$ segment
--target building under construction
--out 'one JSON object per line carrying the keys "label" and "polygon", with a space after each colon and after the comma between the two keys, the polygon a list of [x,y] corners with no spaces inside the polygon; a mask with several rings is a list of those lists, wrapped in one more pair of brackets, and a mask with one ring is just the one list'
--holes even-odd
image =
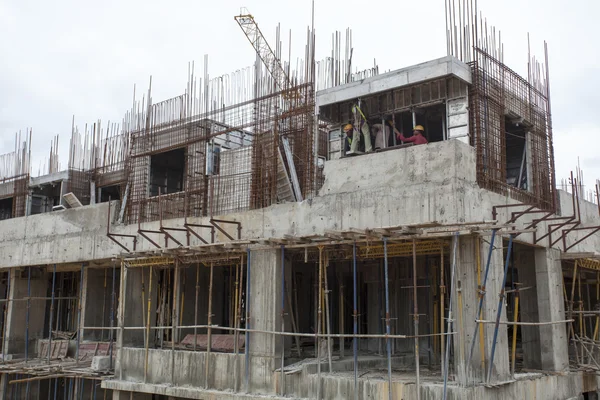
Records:
{"label": "building under construction", "polygon": [[[307,29],[303,60],[283,60],[279,28],[272,48],[248,12],[235,18],[257,55],[254,66],[211,79],[206,58],[201,74],[190,64],[187,86],[178,97],[155,103],[151,83],[144,95],[135,94],[132,106],[119,123],[94,122],[81,128],[73,123],[67,168],[60,168],[57,137],[52,143],[48,162],[32,173],[30,131],[16,135],[14,151],[0,157],[0,193],[1,399],[247,399],[274,398],[337,399],[596,399],[600,389],[600,186],[586,193],[579,170],[558,190],[555,174],[548,62],[529,57],[528,76],[523,78],[503,63],[504,49],[469,0],[459,0],[460,10],[447,3],[447,56],[380,74],[377,66],[359,72],[352,64],[351,33],[335,34],[330,58],[316,62],[314,29]],[[344,126],[350,122],[355,130],[370,126],[376,149],[349,156]],[[422,125],[428,145],[402,143],[392,128],[408,135],[415,125]],[[359,131],[351,140],[366,140]]]}

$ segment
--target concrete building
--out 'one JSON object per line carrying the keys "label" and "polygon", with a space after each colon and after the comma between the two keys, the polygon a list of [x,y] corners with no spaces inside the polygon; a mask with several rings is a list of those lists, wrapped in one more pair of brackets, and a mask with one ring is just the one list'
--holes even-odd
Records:
{"label": "concrete building", "polygon": [[[258,399],[262,398],[357,399],[525,399],[598,398],[600,269],[600,204],[583,200],[575,178],[569,191],[556,189],[548,83],[545,77],[520,78],[487,49],[474,47],[466,61],[452,55],[385,73],[346,78],[319,91],[319,76],[309,74],[296,85],[274,92],[258,85],[273,74],[256,66],[255,90],[250,99],[219,107],[195,101],[211,94],[208,82],[198,97],[193,92],[128,113],[122,131],[83,143],[75,131],[69,168],[31,179],[25,147],[10,155],[20,167],[0,183],[0,254],[3,292],[1,399]],[[407,135],[417,123],[425,128],[426,145],[401,144],[389,128],[378,151],[349,157],[341,127],[356,120],[355,105],[368,125],[394,127]]]}

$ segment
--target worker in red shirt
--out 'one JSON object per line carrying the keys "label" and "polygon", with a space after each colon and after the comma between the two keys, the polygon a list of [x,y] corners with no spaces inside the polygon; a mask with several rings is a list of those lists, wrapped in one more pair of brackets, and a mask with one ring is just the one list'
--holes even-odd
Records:
{"label": "worker in red shirt", "polygon": [[394,127],[394,131],[397,135],[397,139],[403,142],[407,142],[412,143],[415,145],[426,144],[428,143],[427,139],[423,136],[424,130],[423,125],[416,125],[413,130],[413,135],[410,137],[406,137]]}

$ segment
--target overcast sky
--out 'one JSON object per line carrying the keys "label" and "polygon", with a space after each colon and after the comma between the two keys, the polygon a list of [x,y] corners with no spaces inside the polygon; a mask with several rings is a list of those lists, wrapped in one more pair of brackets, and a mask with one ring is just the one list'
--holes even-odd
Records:
{"label": "overcast sky", "polygon": [[[37,171],[40,160],[47,154],[52,137],[58,133],[61,138],[61,159],[67,159],[72,115],[80,127],[97,119],[119,121],[130,106],[134,84],[143,91],[147,88],[149,75],[153,75],[153,97],[156,101],[182,94],[187,80],[188,61],[194,61],[201,66],[204,54],[209,54],[209,73],[214,77],[251,65],[254,60],[254,51],[233,19],[242,6],[248,8],[269,40],[274,42],[276,25],[280,22],[284,38],[292,30],[293,53],[302,58],[306,29],[311,19],[311,0],[283,1],[252,0],[190,1],[116,1],[86,2],[71,0],[0,0],[0,154],[14,150],[14,133],[20,130],[33,129],[33,170]],[[506,63],[523,76],[527,77],[527,31],[531,36],[532,52],[543,58],[543,40],[549,42],[552,105],[554,128],[556,166],[558,178],[567,177],[579,158],[588,185],[600,176],[600,101],[600,49],[598,21],[600,2],[595,0],[478,0],[479,8],[493,25],[502,30]],[[444,0],[396,1],[331,1],[317,0],[315,7],[315,26],[317,33],[317,60],[326,57],[330,48],[332,32],[352,27],[354,52],[353,65],[362,69],[371,67],[375,58],[381,71],[400,68],[444,56],[446,51],[445,39]]]}

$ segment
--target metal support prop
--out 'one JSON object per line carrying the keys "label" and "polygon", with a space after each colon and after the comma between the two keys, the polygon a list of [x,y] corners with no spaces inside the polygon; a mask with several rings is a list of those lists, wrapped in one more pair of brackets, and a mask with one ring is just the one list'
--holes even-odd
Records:
{"label": "metal support prop", "polygon": [[177,296],[180,294],[184,295],[180,287],[180,277],[179,260],[175,258],[175,267],[173,281],[173,294],[172,301],[173,313],[171,317],[171,371],[172,375],[171,376],[172,384],[175,384],[175,343],[179,340],[178,335],[178,325],[180,309],[179,308],[179,303],[177,300]]}
{"label": "metal support prop", "polygon": [[440,360],[442,367],[442,375],[443,373],[443,369],[445,353],[445,348],[444,335],[445,329],[444,325],[445,321],[445,279],[444,266],[445,262],[444,257],[444,250],[442,245],[440,248],[440,286],[439,290],[440,294],[440,354]]}
{"label": "metal support prop", "polygon": [[490,360],[488,368],[487,381],[490,382],[492,372],[496,346],[497,339],[499,330],[500,320],[502,312],[502,307],[504,300],[504,289],[506,282],[507,274],[511,256],[513,241],[513,236],[511,233],[509,236],[509,242],[506,259],[502,283],[500,290],[499,300],[497,313],[494,331]]}
{"label": "metal support prop", "polygon": [[453,321],[452,316],[452,298],[454,290],[454,279],[456,267],[457,252],[458,238],[458,233],[453,234],[453,245],[452,258],[451,275],[450,290],[449,309],[447,323],[446,348],[446,353],[444,359],[444,375],[443,400],[446,400],[447,396],[447,384],[449,372],[449,361],[451,340],[452,336],[451,333],[453,329],[452,326]]}
{"label": "metal support prop", "polygon": [[358,400],[358,359],[357,361],[358,353],[358,340],[357,336],[358,330],[358,317],[357,294],[357,270],[356,241],[353,244],[353,352],[354,382],[354,399]]}
{"label": "metal support prop", "polygon": [[415,340],[414,343],[415,358],[416,372],[416,399],[420,400],[420,361],[419,338],[419,326],[418,303],[418,296],[417,292],[418,288],[417,281],[417,264],[416,245],[416,241],[415,239],[412,240],[413,256],[413,319]]}
{"label": "metal support prop", "polygon": [[[198,324],[198,308],[199,286],[199,272],[200,268],[198,263],[196,266],[196,274],[195,295],[195,303],[194,310],[195,308],[194,317],[194,325],[197,326]],[[193,350],[196,351],[197,347],[197,329],[198,328],[194,327],[194,346]]]}
{"label": "metal support prop", "polygon": [[[384,236],[383,240],[384,248],[384,266],[385,288],[385,299],[386,315],[385,319],[386,323],[386,335],[390,335],[390,318],[389,295],[389,278],[388,267],[387,244],[388,238]],[[391,400],[393,395],[392,382],[392,374],[391,351],[391,339],[386,337],[387,364],[388,362],[388,399]]]}
{"label": "metal support prop", "polygon": [[[497,231],[496,229],[492,229],[492,235],[490,241],[487,260],[483,280],[480,287],[479,294],[479,302],[476,315],[481,319],[483,319],[482,312],[483,307],[483,303],[485,296],[486,292],[485,290],[491,262],[492,252],[494,248],[494,243]],[[479,322],[479,326],[475,328],[471,344],[467,361],[467,366],[470,366],[474,350],[475,343],[477,339],[478,332],[481,331],[483,334],[483,324]]]}
{"label": "metal support prop", "polygon": [[323,246],[319,246],[319,258],[318,281],[318,298],[317,321],[316,341],[317,351],[317,400],[321,400],[321,342],[320,338],[322,327],[322,295],[321,297],[322,289],[323,261]]}
{"label": "metal support prop", "polygon": [[329,300],[329,294],[328,279],[327,277],[328,273],[329,261],[329,257],[326,255],[323,277],[324,277],[324,291],[325,311],[327,334],[327,349],[329,373],[333,370],[332,365],[332,354],[331,331],[330,313]]}
{"label": "metal support prop", "polygon": [[[144,382],[148,381],[147,380],[148,363],[149,353],[149,343],[150,331],[151,309],[152,292],[153,272],[153,266],[150,266],[149,273],[149,282],[147,304],[147,311],[146,324],[145,329],[146,327],[145,344],[145,354],[144,377]],[[141,272],[143,275],[143,268]]]}
{"label": "metal support prop", "polygon": [[246,321],[245,344],[245,383],[246,391],[249,392],[249,339],[250,341],[249,332],[250,327],[251,329],[250,314],[250,303],[251,273],[251,255],[249,247],[247,250],[247,267],[246,298]]}
{"label": "metal support prop", "polygon": [[519,306],[519,300],[520,296],[519,291],[519,285],[515,285],[514,306],[514,315],[513,322],[515,323],[513,326],[512,349],[511,354],[512,357],[511,362],[511,374],[514,378],[515,371],[516,357],[517,333],[518,326],[517,324],[518,320]]}
{"label": "metal support prop", "polygon": [[28,282],[27,295],[28,297],[26,307],[26,327],[25,348],[25,363],[27,364],[29,356],[29,332],[30,310],[31,287],[31,265],[28,268]]}
{"label": "metal support prop", "polygon": [[[285,246],[281,244],[281,333],[285,332]],[[284,355],[285,345],[285,336],[281,334],[281,372],[280,393],[283,398],[285,391]]]}
{"label": "metal support prop", "polygon": [[114,331],[114,314],[116,295],[115,291],[116,271],[116,265],[113,260],[112,284],[111,306],[110,327],[110,333],[109,356],[109,369],[113,370],[113,356],[112,358],[113,353]]}
{"label": "metal support prop", "polygon": [[56,273],[56,264],[54,264],[53,269],[52,287],[51,296],[50,314],[49,323],[49,336],[48,347],[47,362],[50,363],[51,354],[52,334],[52,322],[54,315],[54,299],[55,295]]}
{"label": "metal support prop", "polygon": [[79,347],[82,339],[83,331],[84,331],[81,327],[81,319],[83,290],[84,274],[84,265],[82,262],[80,273],[80,283],[79,294],[77,302],[78,306],[77,325],[76,351],[76,365],[79,365]]}
{"label": "metal support prop", "polygon": [[207,323],[208,327],[207,332],[207,350],[205,360],[205,388],[208,389],[209,387],[209,364],[211,353],[212,327],[211,329],[212,321],[212,303],[213,285],[214,267],[214,263],[211,262],[210,267],[209,281],[208,308]]}

